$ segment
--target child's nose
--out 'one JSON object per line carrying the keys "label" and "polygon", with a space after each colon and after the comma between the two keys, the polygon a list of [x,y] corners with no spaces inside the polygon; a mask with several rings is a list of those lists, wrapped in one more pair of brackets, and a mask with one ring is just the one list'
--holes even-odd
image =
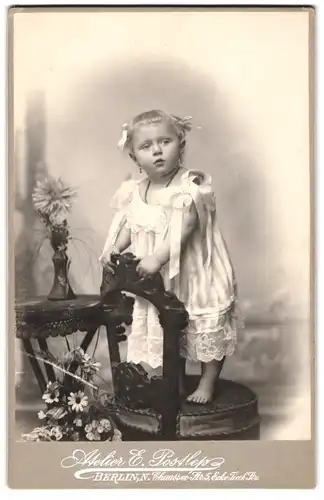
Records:
{"label": "child's nose", "polygon": [[161,151],[161,147],[159,143],[154,143],[153,146],[153,155],[160,154],[162,150]]}

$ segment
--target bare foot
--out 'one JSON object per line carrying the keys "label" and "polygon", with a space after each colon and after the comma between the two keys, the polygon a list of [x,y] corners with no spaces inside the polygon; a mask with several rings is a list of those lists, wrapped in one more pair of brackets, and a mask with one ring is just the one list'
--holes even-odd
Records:
{"label": "bare foot", "polygon": [[221,361],[215,360],[207,363],[203,363],[203,373],[197,388],[191,395],[187,397],[187,401],[198,404],[205,404],[211,402],[213,398],[214,388],[215,383],[219,376],[222,369],[224,363],[225,357],[223,357]]}
{"label": "bare foot", "polygon": [[187,401],[190,402],[200,404],[205,404],[211,402],[213,397],[214,387],[214,380],[212,380],[206,379],[203,375],[200,380],[199,384],[197,388],[192,394],[187,397]]}

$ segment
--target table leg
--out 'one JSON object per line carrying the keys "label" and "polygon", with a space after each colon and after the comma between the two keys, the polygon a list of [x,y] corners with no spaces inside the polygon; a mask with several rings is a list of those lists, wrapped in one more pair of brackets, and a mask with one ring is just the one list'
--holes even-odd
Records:
{"label": "table leg", "polygon": [[[56,379],[55,373],[53,367],[50,365],[46,363],[44,363],[47,376],[49,381],[54,382]],[[48,352],[48,347],[46,339],[38,339],[38,344],[39,342],[40,349],[46,353]]]}
{"label": "table leg", "polygon": [[117,339],[117,335],[116,328],[114,325],[106,324],[105,326],[106,330],[108,346],[111,366],[115,363],[120,363],[120,358],[119,347]]}
{"label": "table leg", "polygon": [[39,386],[42,394],[43,394],[46,388],[46,382],[45,378],[38,361],[35,357],[35,354],[30,340],[28,339],[22,339],[23,345],[25,350],[27,354],[35,376]]}
{"label": "table leg", "polygon": [[94,327],[87,332],[82,342],[80,347],[82,348],[84,352],[86,352],[95,334],[98,329],[98,327]]}
{"label": "table leg", "polygon": [[169,317],[164,318],[163,325],[164,334],[163,351],[163,389],[161,410],[162,418],[162,439],[168,441],[174,441],[176,438],[177,422],[177,418],[180,404],[179,399],[179,369],[180,365],[179,346],[179,332],[176,323],[173,319],[172,315]]}
{"label": "table leg", "polygon": [[114,371],[113,369],[114,365],[119,364],[120,360],[119,345],[118,346],[116,327],[115,325],[111,325],[106,323],[105,325],[108,345],[108,347],[110,362],[112,381],[113,390],[115,395],[114,376]]}

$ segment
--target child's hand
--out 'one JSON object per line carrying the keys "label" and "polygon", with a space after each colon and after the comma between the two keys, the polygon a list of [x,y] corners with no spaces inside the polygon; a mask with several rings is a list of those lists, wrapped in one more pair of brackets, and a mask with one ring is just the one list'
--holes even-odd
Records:
{"label": "child's hand", "polygon": [[115,274],[115,265],[109,260],[102,260],[103,266],[106,272],[107,272],[113,275]]}
{"label": "child's hand", "polygon": [[117,250],[113,248],[110,254],[104,255],[101,260],[102,263],[104,267],[107,272],[113,275],[115,274],[115,264],[111,262],[111,256],[119,253],[118,250]]}
{"label": "child's hand", "polygon": [[138,264],[136,269],[138,273],[141,277],[146,277],[151,276],[159,272],[162,266],[158,258],[153,254],[145,257]]}

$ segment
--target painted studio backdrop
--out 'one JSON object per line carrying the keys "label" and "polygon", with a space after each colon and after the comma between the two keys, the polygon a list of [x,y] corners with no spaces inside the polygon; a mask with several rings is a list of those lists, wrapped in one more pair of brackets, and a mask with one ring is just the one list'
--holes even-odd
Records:
{"label": "painted studio backdrop", "polygon": [[[137,113],[152,108],[160,108],[175,114],[192,116],[194,126],[188,137],[185,165],[212,174],[220,224],[235,266],[246,330],[239,338],[237,352],[226,361],[222,376],[248,384],[259,396],[263,439],[304,439],[309,437],[309,372],[310,208],[309,185],[308,23],[302,13],[166,12],[107,12],[96,13],[16,14],[14,30],[14,138],[15,204],[14,218],[16,298],[29,297],[50,292],[53,278],[52,251],[48,242],[41,243],[45,232],[33,209],[31,195],[37,177],[45,170],[77,188],[78,196],[69,219],[72,237],[68,252],[71,262],[69,278],[75,293],[99,293],[102,269],[98,259],[103,247],[112,216],[109,204],[111,197],[127,174],[140,175],[133,163],[122,155],[117,147],[122,124]],[[15,361],[17,412],[39,402],[37,389],[27,360],[22,355],[17,340]],[[110,370],[106,355],[106,342],[104,338],[99,343],[99,358],[109,379]],[[60,350],[60,340],[50,339],[54,349]]]}

